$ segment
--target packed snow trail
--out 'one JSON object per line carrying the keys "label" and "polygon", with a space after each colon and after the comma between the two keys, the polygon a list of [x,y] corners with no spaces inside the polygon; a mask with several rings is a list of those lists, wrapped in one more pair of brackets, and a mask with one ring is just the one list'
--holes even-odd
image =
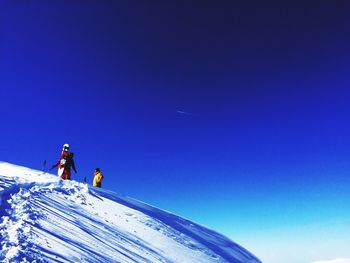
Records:
{"label": "packed snow trail", "polygon": [[197,263],[206,262],[257,263],[262,262],[241,247],[225,237],[215,232],[190,221],[135,200],[103,189],[91,188],[84,184],[72,181],[62,181],[56,176],[22,167],[0,162],[0,235],[1,245],[0,262],[140,262],[190,262]]}

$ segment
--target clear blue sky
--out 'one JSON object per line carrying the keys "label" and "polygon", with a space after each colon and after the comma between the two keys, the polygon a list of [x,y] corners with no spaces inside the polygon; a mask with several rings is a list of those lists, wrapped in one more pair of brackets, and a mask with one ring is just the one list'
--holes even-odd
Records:
{"label": "clear blue sky", "polygon": [[[229,1],[140,2],[117,1],[10,1],[2,1],[0,11],[0,81],[1,137],[0,160],[40,169],[44,160],[54,165],[64,143],[69,143],[74,154],[78,173],[72,177],[80,182],[85,175],[91,182],[93,169],[99,166],[105,175],[104,187],[138,199],[181,215],[224,233],[265,259],[273,261],[273,244],[301,244],[301,240],[320,249],[310,236],[321,241],[315,233],[326,224],[337,225],[337,232],[350,235],[350,162],[350,108],[349,103],[350,37],[350,4],[345,1],[316,1],[272,4],[255,2],[241,3]],[[322,251],[324,257],[350,257],[346,249],[328,240],[330,246]],[[287,238],[294,228],[309,229],[293,239]],[[324,259],[309,255],[300,259]]]}

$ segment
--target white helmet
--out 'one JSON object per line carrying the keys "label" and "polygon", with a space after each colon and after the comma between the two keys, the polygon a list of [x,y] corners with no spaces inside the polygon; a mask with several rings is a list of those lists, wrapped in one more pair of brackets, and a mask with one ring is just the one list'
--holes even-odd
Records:
{"label": "white helmet", "polygon": [[64,144],[63,147],[63,151],[68,151],[69,147],[69,144]]}

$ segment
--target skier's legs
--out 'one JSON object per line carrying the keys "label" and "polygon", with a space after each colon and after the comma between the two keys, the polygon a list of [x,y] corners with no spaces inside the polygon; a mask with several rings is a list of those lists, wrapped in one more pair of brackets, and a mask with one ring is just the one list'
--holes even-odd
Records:
{"label": "skier's legs", "polygon": [[61,177],[63,180],[71,180],[70,175],[70,171],[65,169]]}

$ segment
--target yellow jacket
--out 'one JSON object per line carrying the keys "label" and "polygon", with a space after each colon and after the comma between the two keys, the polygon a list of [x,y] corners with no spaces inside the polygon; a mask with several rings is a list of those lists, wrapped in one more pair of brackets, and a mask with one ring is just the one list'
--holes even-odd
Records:
{"label": "yellow jacket", "polygon": [[94,175],[93,186],[97,187],[101,187],[101,183],[103,178],[103,174],[102,176],[101,172],[94,172]]}

